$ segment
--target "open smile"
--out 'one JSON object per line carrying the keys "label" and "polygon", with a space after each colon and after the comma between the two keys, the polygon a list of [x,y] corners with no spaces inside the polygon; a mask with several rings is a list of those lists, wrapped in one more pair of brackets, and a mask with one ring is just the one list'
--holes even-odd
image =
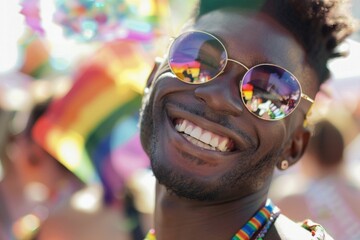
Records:
{"label": "open smile", "polygon": [[194,145],[204,149],[215,151],[224,152],[229,152],[234,151],[235,147],[234,141],[227,137],[221,136],[210,131],[202,128],[193,123],[188,120],[180,118],[176,118],[173,122],[176,130],[184,136],[184,138]]}

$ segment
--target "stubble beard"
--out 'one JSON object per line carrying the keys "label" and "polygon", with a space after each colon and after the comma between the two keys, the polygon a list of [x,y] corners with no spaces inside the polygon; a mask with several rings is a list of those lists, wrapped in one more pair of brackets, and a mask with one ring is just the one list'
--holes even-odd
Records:
{"label": "stubble beard", "polygon": [[[158,151],[161,151],[159,131],[157,126],[154,122],[152,112],[148,104],[142,108],[140,121],[142,144],[150,159],[153,173],[160,184],[165,186],[169,193],[177,196],[183,198],[201,201],[218,201],[223,199],[226,194],[232,191],[237,191],[244,190],[244,196],[257,191],[262,188],[266,180],[272,175],[275,164],[280,155],[281,149],[275,149],[267,154],[254,165],[248,158],[252,158],[253,152],[243,154],[243,159],[239,159],[237,165],[232,169],[217,179],[216,182],[209,183],[199,178],[192,178],[172,168],[170,164],[166,164],[166,160],[160,160]],[[198,159],[190,159],[194,158],[189,154],[184,153],[185,157],[191,160],[196,164],[200,165],[205,163]]]}
{"label": "stubble beard", "polygon": [[181,198],[184,198],[201,201],[222,201],[226,196],[230,196],[233,191],[241,192],[243,194],[235,197],[242,197],[254,193],[262,188],[269,177],[271,177],[278,154],[270,154],[263,158],[254,165],[249,164],[249,160],[244,161],[239,160],[235,168],[232,169],[220,177],[214,182],[209,183],[199,178],[191,178],[187,175],[173,169],[157,160],[155,150],[150,157],[154,174],[160,184],[164,185],[171,194],[174,194]]}

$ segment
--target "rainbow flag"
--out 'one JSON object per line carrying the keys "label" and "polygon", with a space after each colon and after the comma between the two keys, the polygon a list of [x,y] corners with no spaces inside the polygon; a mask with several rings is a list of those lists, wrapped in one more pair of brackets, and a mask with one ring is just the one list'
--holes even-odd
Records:
{"label": "rainbow flag", "polygon": [[141,147],[137,127],[142,94],[147,77],[151,70],[151,62],[143,50],[140,44],[128,41],[117,41],[107,44],[94,55],[80,70],[75,76],[74,84],[66,95],[53,101],[48,110],[36,123],[33,130],[33,136],[36,142],[56,158],[67,168],[86,183],[93,183],[100,180],[104,186],[108,198],[121,187],[127,176],[137,169],[147,167],[149,162]]}

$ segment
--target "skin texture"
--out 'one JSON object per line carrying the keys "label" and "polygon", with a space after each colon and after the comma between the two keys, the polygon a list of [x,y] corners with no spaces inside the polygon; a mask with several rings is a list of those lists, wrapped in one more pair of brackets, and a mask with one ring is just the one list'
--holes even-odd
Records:
{"label": "skin texture", "polygon": [[[245,71],[242,66],[229,62],[224,72],[211,82],[200,85],[190,85],[177,80],[169,70],[165,61],[149,81],[149,88],[144,100],[141,124],[141,136],[143,147],[150,156],[154,173],[158,180],[155,216],[155,226],[157,239],[230,239],[238,231],[265,202],[274,167],[280,165],[281,160],[287,159],[292,165],[300,158],[308,142],[309,132],[302,127],[305,116],[311,105],[303,99],[298,108],[288,117],[281,121],[269,122],[256,118],[244,108],[239,91],[239,82]],[[211,33],[221,39],[227,49],[230,58],[240,61],[248,67],[261,63],[271,63],[279,65],[291,71],[299,80],[303,88],[303,92],[314,99],[317,89],[315,74],[307,64],[303,49],[288,31],[264,14],[250,14],[224,9],[212,12],[201,17],[192,28]],[[235,142],[235,150],[225,153],[202,149],[190,143],[175,130],[173,122],[177,118],[186,119],[205,129],[230,138]],[[272,239],[281,239],[273,228],[267,238]],[[310,235],[301,229],[299,234],[304,234],[302,239],[308,239]]]}

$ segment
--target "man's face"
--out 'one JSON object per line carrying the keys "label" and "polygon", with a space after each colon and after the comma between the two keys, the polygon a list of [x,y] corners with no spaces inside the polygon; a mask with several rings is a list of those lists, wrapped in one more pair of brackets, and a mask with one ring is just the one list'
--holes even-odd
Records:
{"label": "man's face", "polygon": [[[289,116],[283,120],[270,122],[257,118],[246,109],[241,100],[239,84],[246,69],[237,63],[229,62],[223,73],[208,83],[200,85],[187,84],[178,80],[165,63],[160,66],[158,73],[151,86],[149,94],[144,101],[141,123],[141,138],[143,146],[151,159],[153,170],[158,181],[180,197],[201,200],[220,200],[231,199],[247,195],[259,190],[269,183],[275,165],[284,155],[284,150],[291,141],[294,132],[303,122],[309,104],[302,100],[300,106]],[[315,94],[315,86],[303,83],[313,77],[312,73],[305,65],[305,53],[289,32],[264,15],[242,15],[238,13],[222,10],[205,15],[194,25],[193,29],[209,32],[221,39],[227,49],[229,57],[243,63],[248,67],[261,63],[272,63],[288,69],[299,79],[304,91],[313,98]],[[216,143],[210,145],[203,143],[205,137]],[[189,128],[182,134],[179,128]]]}

